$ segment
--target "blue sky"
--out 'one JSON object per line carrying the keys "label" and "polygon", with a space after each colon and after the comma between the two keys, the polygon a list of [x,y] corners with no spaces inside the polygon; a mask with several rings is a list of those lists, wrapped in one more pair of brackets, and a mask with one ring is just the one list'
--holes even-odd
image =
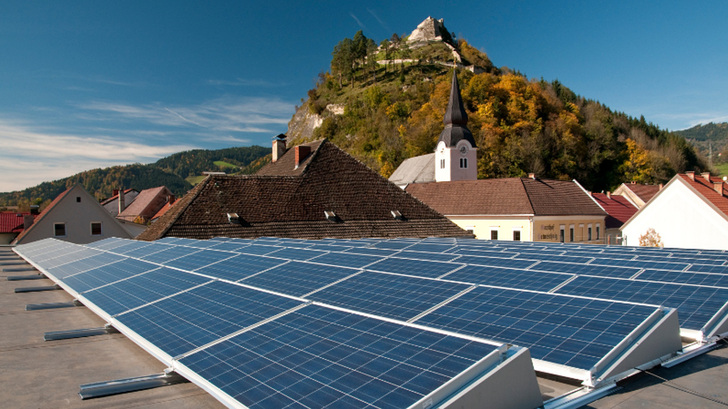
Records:
{"label": "blue sky", "polygon": [[448,29],[489,55],[495,65],[512,67],[532,78],[557,79],[577,93],[638,118],[639,114],[664,129],[679,130],[701,123],[728,121],[728,4],[724,1],[533,1],[512,2],[481,0],[475,2],[401,1],[344,2],[338,1],[278,1],[260,2],[226,1],[91,1],[45,2],[0,0],[0,191],[18,190],[89,169],[131,163],[149,163],[175,152],[197,148],[213,149],[256,144],[268,146],[273,136],[284,132],[296,106],[314,84],[318,73],[328,69],[334,44],[360,30],[378,43],[393,33],[408,34],[426,17],[444,18]]}

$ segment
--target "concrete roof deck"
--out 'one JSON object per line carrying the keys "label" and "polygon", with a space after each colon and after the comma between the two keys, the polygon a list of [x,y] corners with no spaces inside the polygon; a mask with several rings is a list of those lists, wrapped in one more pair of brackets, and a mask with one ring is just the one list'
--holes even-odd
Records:
{"label": "concrete roof deck", "polygon": [[[148,390],[82,401],[78,394],[80,385],[84,384],[161,373],[165,366],[120,333],[57,341],[44,341],[43,336],[45,332],[100,327],[106,323],[88,309],[83,307],[49,310],[25,311],[26,304],[72,301],[72,297],[64,291],[55,291],[31,293],[14,293],[15,288],[53,285],[52,281],[47,279],[28,281],[7,281],[7,276],[32,275],[38,271],[0,271],[0,385],[0,406],[10,408],[147,408],[161,409],[224,408],[222,404],[203,390],[190,382]],[[0,249],[0,257],[15,256],[8,246]],[[12,270],[23,267],[12,265]]]}

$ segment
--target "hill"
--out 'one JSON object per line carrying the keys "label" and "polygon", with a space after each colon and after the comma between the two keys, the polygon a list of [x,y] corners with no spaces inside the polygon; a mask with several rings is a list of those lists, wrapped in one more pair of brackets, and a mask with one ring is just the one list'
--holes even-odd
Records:
{"label": "hill", "polygon": [[292,143],[326,137],[386,177],[406,158],[432,152],[442,129],[453,67],[457,65],[457,74],[470,120],[469,125],[478,146],[478,169],[480,178],[524,176],[532,172],[541,177],[560,179],[576,179],[588,189],[598,191],[616,187],[620,182],[664,183],[677,172],[706,167],[692,147],[679,135],[663,130],[641,118],[637,119],[612,110],[597,101],[581,97],[559,82],[533,79],[506,67],[496,68],[487,55],[465,41],[449,34],[442,21],[428,18],[409,36],[393,36],[380,42],[378,46],[360,31],[351,39],[341,40],[333,50],[330,71],[321,73],[317,83],[289,123],[288,135]]}
{"label": "hill", "polygon": [[270,149],[256,146],[214,150],[194,150],[177,153],[159,160],[151,164],[136,164],[85,171],[69,177],[50,182],[45,182],[25,190],[0,194],[0,206],[18,206],[24,210],[31,204],[46,204],[68,188],[77,183],[83,185],[86,190],[100,200],[111,196],[113,190],[120,187],[140,190],[165,185],[177,196],[183,196],[193,185],[186,179],[192,179],[206,171],[224,171],[228,173],[253,173],[269,161]]}
{"label": "hill", "polygon": [[693,144],[700,153],[707,157],[712,153],[712,158],[714,163],[725,163],[728,159],[728,123],[712,123],[697,125],[691,128],[674,132],[680,135]]}

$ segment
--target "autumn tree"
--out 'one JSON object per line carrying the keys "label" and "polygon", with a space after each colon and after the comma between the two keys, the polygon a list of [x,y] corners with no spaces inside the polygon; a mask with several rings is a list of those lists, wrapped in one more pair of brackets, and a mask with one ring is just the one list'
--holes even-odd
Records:
{"label": "autumn tree", "polygon": [[653,228],[648,228],[645,234],[641,235],[639,238],[639,246],[648,247],[664,247],[662,242],[661,237]]}

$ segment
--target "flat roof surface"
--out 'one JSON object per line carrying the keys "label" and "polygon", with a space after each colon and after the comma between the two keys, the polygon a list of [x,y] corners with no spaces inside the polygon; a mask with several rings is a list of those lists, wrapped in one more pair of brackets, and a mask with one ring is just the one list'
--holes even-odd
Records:
{"label": "flat roof surface", "polygon": [[[7,281],[8,276],[32,275],[38,273],[28,265],[13,265],[0,268],[16,270],[27,266],[28,271],[0,271],[0,386],[0,406],[10,408],[146,408],[162,409],[223,408],[224,406],[202,389],[191,383],[185,383],[153,389],[82,401],[78,394],[79,385],[161,373],[165,370],[164,365],[121,334],[112,334],[58,341],[43,341],[45,332],[100,327],[106,323],[90,310],[83,307],[48,310],[25,311],[26,304],[72,301],[72,297],[64,291],[55,291],[31,293],[14,293],[15,288],[53,285],[52,281],[47,279],[28,281]],[[14,256],[9,247],[0,248],[0,257]]]}

